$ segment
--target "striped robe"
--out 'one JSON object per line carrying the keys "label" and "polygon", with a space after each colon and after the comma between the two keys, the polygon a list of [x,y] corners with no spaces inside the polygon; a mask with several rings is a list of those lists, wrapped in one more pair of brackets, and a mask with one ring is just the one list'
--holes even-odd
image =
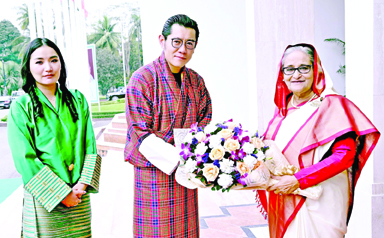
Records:
{"label": "striped robe", "polygon": [[212,114],[211,99],[201,76],[185,66],[182,70],[182,85],[179,89],[166,61],[163,53],[158,59],[136,71],[132,76],[127,87],[126,114],[128,129],[124,156],[126,160],[135,166],[134,228],[134,237],[199,237],[198,207],[197,190],[191,190],[181,186],[175,181],[174,173],[170,177],[152,165],[139,151],[140,144],[148,135],[153,134],[170,144],[174,144],[173,128],[190,128],[193,123],[198,122],[200,126],[204,126],[210,122]]}
{"label": "striped robe", "polygon": [[[97,193],[99,186],[101,159],[96,153],[96,144],[88,106],[85,97],[78,90],[70,90],[74,99],[75,108],[80,118],[74,123],[67,104],[63,101],[62,91],[58,88],[56,94],[56,106],[52,105],[40,90],[36,88],[36,94],[42,105],[42,117],[35,118],[33,114],[33,105],[29,94],[25,94],[12,103],[8,119],[8,139],[16,169],[22,176],[24,187],[23,226],[23,237],[91,237],[91,207],[88,193]],[[82,196],[82,201],[78,206],[69,208],[61,203],[72,190],[73,186],[79,182],[87,184],[87,194]]]}

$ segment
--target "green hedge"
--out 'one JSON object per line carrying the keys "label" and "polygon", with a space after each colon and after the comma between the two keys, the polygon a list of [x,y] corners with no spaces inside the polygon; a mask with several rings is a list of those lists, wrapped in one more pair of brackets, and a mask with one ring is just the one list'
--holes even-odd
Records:
{"label": "green hedge", "polygon": [[92,115],[93,118],[113,118],[116,114],[123,113],[125,112],[123,111],[107,111],[105,112],[93,112]]}
{"label": "green hedge", "polygon": [[[114,104],[125,103],[125,99],[121,98],[123,99],[119,99],[115,101],[100,101],[100,105],[102,106],[103,105],[107,105]],[[90,105],[94,106],[98,106],[98,103],[93,103]]]}

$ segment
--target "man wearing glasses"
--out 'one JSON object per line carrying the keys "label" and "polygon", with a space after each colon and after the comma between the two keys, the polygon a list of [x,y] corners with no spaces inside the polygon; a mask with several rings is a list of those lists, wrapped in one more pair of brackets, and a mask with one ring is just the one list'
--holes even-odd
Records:
{"label": "man wearing glasses", "polygon": [[198,42],[199,32],[197,23],[185,15],[174,15],[167,20],[159,37],[159,41],[163,51],[162,55],[150,64],[142,67],[133,74],[127,87],[126,102],[126,113],[128,128],[124,157],[126,161],[134,165],[135,181],[134,210],[134,237],[199,237],[197,189],[187,189],[176,182],[174,172],[179,163],[179,150],[174,147],[173,128],[190,128],[192,124],[197,122],[199,126],[205,126],[210,122],[212,114],[211,99],[202,77],[192,70],[185,66],[191,58]]}

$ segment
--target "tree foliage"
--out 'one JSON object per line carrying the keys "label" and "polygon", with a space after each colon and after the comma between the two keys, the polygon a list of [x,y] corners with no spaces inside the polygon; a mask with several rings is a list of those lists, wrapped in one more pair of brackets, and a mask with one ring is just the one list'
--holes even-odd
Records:
{"label": "tree foliage", "polygon": [[0,23],[0,57],[6,61],[13,61],[19,63],[21,62],[18,58],[18,54],[12,51],[12,47],[11,42],[15,39],[21,35],[19,31],[10,21],[6,20],[2,20]]}
{"label": "tree foliage", "polygon": [[120,33],[114,31],[114,29],[116,25],[116,23],[112,23],[112,18],[107,18],[109,17],[105,15],[102,20],[99,20],[97,25],[94,28],[95,32],[93,33],[88,36],[88,44],[95,44],[97,48],[106,49],[107,49],[117,54],[118,54],[118,51],[120,43],[119,36],[120,38]]}
{"label": "tree foliage", "polygon": [[18,17],[17,20],[19,21],[19,25],[23,31],[29,31],[29,16],[28,7],[26,3],[23,3],[21,7],[20,6],[17,13]]}
{"label": "tree foliage", "polygon": [[23,35],[21,35],[13,40],[11,43],[12,48],[12,52],[17,53],[20,60],[22,56],[22,55],[30,41],[29,19],[28,7],[25,3],[23,5],[18,8],[18,12],[17,12],[19,24],[20,28],[24,31]]}
{"label": "tree foliage", "polygon": [[120,56],[113,53],[110,50],[97,48],[96,52],[97,68],[99,91],[105,96],[110,88],[115,87],[123,86],[123,66],[122,61]]}
{"label": "tree foliage", "polygon": [[22,56],[26,49],[30,41],[30,37],[29,36],[25,36],[21,35],[20,36],[16,38],[11,42],[12,52],[18,55],[18,57],[21,61]]}
{"label": "tree foliage", "polygon": [[142,51],[141,28],[141,19],[139,14],[139,10],[137,8],[132,10],[130,25],[130,27],[128,33],[128,42],[125,43],[127,59],[127,65],[128,77],[130,78],[133,73],[143,65],[142,55]]}
{"label": "tree foliage", "polygon": [[[139,11],[139,9],[131,4],[126,2],[119,5],[110,6],[107,10],[108,15],[103,16],[94,27],[94,32],[88,35],[87,39],[89,44],[93,43],[96,45],[97,53],[97,60],[99,84],[99,89],[102,94],[106,94],[109,89],[115,87],[123,86],[123,62],[122,45],[123,43],[125,61],[126,77],[130,78],[131,74],[143,65],[141,33],[141,21]],[[110,17],[111,14],[115,17]]]}
{"label": "tree foliage", "polygon": [[[22,81],[20,73],[20,65],[15,62],[12,61],[4,62],[4,66],[0,60],[0,85],[3,92],[4,78],[4,74],[5,73],[6,82],[7,94],[10,95],[12,91],[18,90],[22,85]],[[4,67],[4,71],[3,73],[3,66]]]}

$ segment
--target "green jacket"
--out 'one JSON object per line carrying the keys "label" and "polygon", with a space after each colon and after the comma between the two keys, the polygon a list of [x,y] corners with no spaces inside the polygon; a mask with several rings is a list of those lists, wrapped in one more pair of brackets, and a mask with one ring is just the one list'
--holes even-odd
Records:
{"label": "green jacket", "polygon": [[54,108],[42,92],[36,88],[36,93],[42,104],[42,108],[43,116],[36,119],[33,114],[33,106],[29,93],[20,97],[12,103],[8,117],[8,139],[16,169],[22,176],[24,184],[24,188],[29,192],[49,211],[50,211],[70,193],[71,189],[78,181],[89,185],[88,192],[97,192],[100,172],[101,159],[97,154],[95,138],[91,121],[88,105],[84,95],[77,90],[70,90],[74,98],[74,102],[79,118],[76,122],[73,122],[70,111],[66,104],[62,99],[62,93],[60,89],[57,89],[56,98],[56,108]]}

